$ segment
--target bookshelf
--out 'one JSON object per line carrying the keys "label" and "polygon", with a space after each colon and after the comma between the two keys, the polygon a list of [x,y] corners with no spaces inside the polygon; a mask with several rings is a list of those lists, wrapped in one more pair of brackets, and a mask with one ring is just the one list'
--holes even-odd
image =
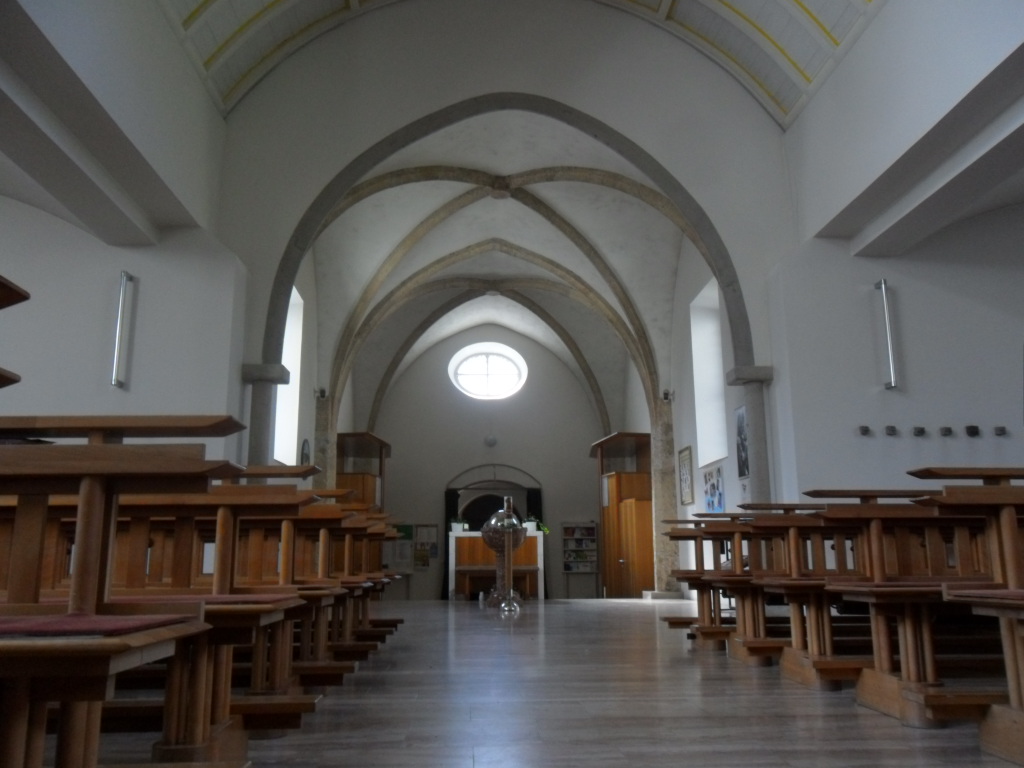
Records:
{"label": "bookshelf", "polygon": [[598,553],[597,524],[591,521],[586,522],[567,522],[562,524],[563,571],[567,573],[583,573],[596,574],[598,570]]}
{"label": "bookshelf", "polygon": [[566,581],[566,597],[597,597],[599,571],[598,524],[594,521],[568,521],[561,524],[562,562],[563,575]]}

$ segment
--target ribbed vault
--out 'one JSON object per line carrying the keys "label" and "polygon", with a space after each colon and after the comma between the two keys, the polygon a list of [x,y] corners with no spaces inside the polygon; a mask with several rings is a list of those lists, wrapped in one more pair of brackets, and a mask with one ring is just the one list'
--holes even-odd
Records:
{"label": "ribbed vault", "polygon": [[[729,320],[732,357],[737,367],[754,367],[752,339],[736,271],[711,221],[684,188],[645,151],[601,122],[550,99],[526,94],[498,93],[467,100],[424,117],[381,139],[341,170],[306,210],[279,262],[267,316],[263,363],[279,363],[287,298],[302,260],[312,256],[318,284],[321,387],[331,393],[317,435],[318,463],[333,467],[328,436],[336,429],[342,396],[351,386],[358,430],[374,425],[400,372],[451,330],[492,322],[542,343],[576,375],[606,433],[620,429],[626,366],[636,371],[667,466],[674,460],[667,411],[660,396],[671,355],[672,315],[680,256],[689,241],[718,281]],[[524,145],[553,131],[563,135],[572,163],[531,165]],[[448,130],[471,128],[478,121],[500,157],[459,157],[459,142],[443,141]],[[518,309],[515,320],[502,319],[512,306]],[[254,389],[254,419],[261,400]],[[510,119],[488,120],[505,113]]]}

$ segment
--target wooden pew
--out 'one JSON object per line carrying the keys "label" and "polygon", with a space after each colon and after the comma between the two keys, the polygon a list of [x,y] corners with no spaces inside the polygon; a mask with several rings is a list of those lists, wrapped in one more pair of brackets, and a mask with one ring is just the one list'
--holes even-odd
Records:
{"label": "wooden pew", "polygon": [[[268,598],[259,595],[216,600],[210,596],[220,585],[217,573],[204,589],[193,582],[197,549],[189,534],[181,535],[181,522],[189,522],[188,531],[195,531],[195,520],[205,515],[213,521],[219,516],[231,551],[235,538],[232,532],[238,513],[283,515],[296,514],[298,507],[315,499],[311,492],[298,495],[293,487],[273,486],[248,487],[232,486],[211,489],[205,494],[163,494],[121,495],[120,518],[128,521],[133,534],[127,538],[122,560],[127,560],[126,573],[145,572],[147,527],[135,524],[148,521],[150,516],[177,517],[178,553],[186,565],[170,570],[184,575],[180,583],[140,590],[122,589],[119,597],[103,605],[102,611],[124,610],[126,601],[136,608],[141,604],[172,601],[207,605],[207,619],[215,626],[210,636],[215,659],[211,687],[215,705],[195,710],[209,712],[209,719],[203,726],[202,739],[185,745],[166,738],[154,745],[154,754],[163,759],[204,759],[215,754],[245,754],[244,735],[235,734],[230,725],[237,714],[242,726],[264,728],[274,722],[280,727],[297,727],[299,714],[312,711],[317,696],[297,696],[290,688],[291,621],[303,618],[309,601],[298,598],[294,588]],[[260,695],[258,700],[226,696],[215,691],[231,691],[231,651],[237,644],[253,648],[248,693]],[[158,722],[164,711],[160,699],[144,703],[136,701],[121,710],[129,713],[136,724]],[[108,727],[118,717],[118,706],[106,707],[104,723]],[[235,555],[230,553],[220,559],[221,575],[229,570]],[[122,714],[119,723],[129,719]],[[314,599],[324,601],[320,593]]]}
{"label": "wooden pew", "polygon": [[[235,671],[235,649],[244,649],[249,657],[245,696],[218,696],[210,712],[210,730],[237,744],[243,738],[226,728],[233,715],[241,715],[245,729],[280,730],[298,727],[302,713],[313,711],[317,697],[293,690],[292,662],[294,622],[303,620],[312,608],[296,587],[261,585],[246,589],[237,586],[238,534],[242,519],[271,519],[278,527],[282,519],[293,516],[317,499],[313,491],[301,491],[290,485],[247,486],[231,484],[215,487],[204,494],[126,496],[121,503],[122,518],[174,515],[177,523],[174,573],[188,576],[188,582],[119,592],[121,598],[135,601],[171,599],[202,600],[207,606],[207,619],[215,626],[211,639],[216,649],[212,674],[216,690],[230,691]],[[198,520],[216,520],[214,567],[210,586],[198,586],[194,580],[198,572],[194,539]],[[138,546],[131,550],[139,558]],[[314,599],[324,599],[319,592]]]}
{"label": "wooden pew", "polygon": [[730,520],[709,519],[671,521],[677,525],[664,533],[670,540],[688,543],[692,548],[695,568],[688,570],[675,570],[671,574],[696,594],[697,616],[695,622],[684,622],[696,649],[713,650],[724,650],[730,637],[736,632],[736,617],[728,614],[723,603],[722,589],[714,584],[715,574],[734,572],[736,565],[742,568],[741,560],[731,561],[731,554],[747,528]]}
{"label": "wooden pew", "polygon": [[[943,584],[976,585],[993,582],[983,540],[986,522],[978,516],[940,516],[934,508],[900,504],[829,505],[820,515],[828,520],[862,524],[864,533],[861,540],[867,549],[868,578],[850,581],[832,580],[827,589],[844,600],[868,605],[872,631],[873,665],[860,673],[856,688],[857,702],[900,719],[904,724],[920,727],[936,726],[949,719],[981,716],[984,707],[1006,695],[997,686],[973,679],[968,686],[954,686],[954,676],[961,674],[968,646],[982,647],[989,632],[962,611],[942,604]],[[984,670],[986,663],[983,658],[970,658],[971,668]],[[999,661],[997,656],[989,656],[988,666]]]}
{"label": "wooden pew", "polygon": [[[203,446],[132,446],[102,443],[103,434],[96,434],[92,445],[34,445],[0,446],[0,493],[17,495],[11,541],[11,558],[5,612],[9,613],[8,622],[40,618],[40,564],[48,517],[48,499],[52,494],[77,493],[75,564],[71,574],[65,623],[58,630],[65,633],[57,643],[71,660],[93,647],[74,637],[84,632],[102,635],[111,618],[101,615],[101,608],[108,595],[110,551],[118,495],[128,491],[165,491],[196,490],[207,487],[211,476],[238,471],[231,463],[205,461]],[[99,714],[111,675],[133,665],[174,654],[208,626],[174,617],[177,630],[151,631],[152,616],[116,621],[138,621],[138,631],[119,641],[106,643],[98,653],[107,658],[107,666],[91,678],[94,683],[87,693],[76,693],[70,701],[48,684],[45,670],[26,678],[19,670],[35,668],[30,661],[6,668],[2,707],[12,723],[4,748],[10,765],[39,765],[46,701],[62,701],[58,742],[58,766],[95,766],[99,735]],[[41,654],[54,642],[35,639],[6,641],[9,653],[29,659]],[[165,736],[174,736],[165,722]],[[167,690],[167,697],[175,696],[175,689]]]}
{"label": "wooden pew", "polygon": [[941,514],[980,514],[986,518],[993,572],[999,584],[981,589],[965,588],[961,585],[947,585],[944,596],[948,602],[969,606],[975,614],[996,618],[999,625],[1008,697],[1005,703],[993,703],[985,712],[979,724],[979,734],[982,750],[1024,766],[1024,591],[1020,582],[1024,574],[1024,536],[1021,531],[1024,514],[1024,486],[1012,484],[1024,478],[1024,468],[988,467],[931,467],[912,471],[912,475],[940,480],[975,481],[979,484],[945,486],[941,494],[930,497],[926,502],[934,504]]}
{"label": "wooden pew", "polygon": [[[0,618],[0,765],[30,768],[42,767],[47,702],[61,702],[55,767],[60,768],[94,767],[98,763],[99,735],[98,705],[107,697],[114,677],[126,669],[162,658],[178,659],[203,654],[206,623],[180,615],[123,617],[100,615],[51,614],[47,615],[6,615]],[[164,699],[169,712],[184,713],[202,708],[202,699],[194,695],[200,690],[187,684],[187,678],[202,667],[202,662],[183,668],[175,667],[178,684],[167,689]],[[174,735],[192,724],[185,718],[168,717],[163,721],[164,735]]]}
{"label": "wooden pew", "polygon": [[1015,589],[997,590],[968,590],[947,588],[945,595],[947,601],[968,605],[974,613],[997,618],[1000,624],[1008,689],[1008,701],[1004,703],[992,703],[978,725],[982,750],[1024,766],[1024,590]]}
{"label": "wooden pew", "polygon": [[[332,626],[330,645],[333,656],[338,660],[355,661],[366,659],[384,638],[397,627],[400,621],[386,621],[374,626],[370,614],[370,600],[391,580],[380,571],[368,572],[362,569],[379,565],[379,554],[376,560],[371,559],[370,542],[374,539],[381,540],[389,533],[385,514],[367,503],[336,503],[309,506],[296,521],[301,550],[307,553],[302,559],[305,570],[295,570],[296,583],[328,584],[346,589],[344,612]],[[315,540],[316,560],[308,556]],[[310,566],[315,562],[315,572]]]}
{"label": "wooden pew", "polygon": [[[758,514],[751,518],[749,525],[756,530],[776,530],[783,553],[784,573],[765,574],[755,580],[767,595],[779,595],[789,607],[790,642],[782,651],[779,664],[783,676],[809,686],[825,689],[838,689],[845,682],[856,680],[862,668],[872,663],[866,619],[846,612],[846,616],[833,615],[833,610],[841,603],[826,591],[829,578],[865,576],[867,568],[858,556],[863,550],[854,542],[858,530],[839,524],[830,524],[817,515],[821,504],[809,505],[785,505],[788,510],[774,514]],[[774,506],[766,504],[756,506],[762,510]]]}

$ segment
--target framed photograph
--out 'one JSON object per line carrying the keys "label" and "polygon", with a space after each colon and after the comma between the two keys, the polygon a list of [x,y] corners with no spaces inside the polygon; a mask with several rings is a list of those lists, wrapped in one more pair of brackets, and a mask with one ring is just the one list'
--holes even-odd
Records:
{"label": "framed photograph", "polygon": [[749,449],[747,424],[746,413],[746,407],[745,405],[735,409],[736,425],[736,446],[737,468],[739,478],[748,478],[750,473],[748,448]]}
{"label": "framed photograph", "polygon": [[717,463],[709,465],[702,469],[704,486],[705,512],[710,513],[725,513],[724,492],[724,480],[722,462]]}
{"label": "framed photograph", "polygon": [[680,493],[679,499],[681,504],[685,505],[694,503],[694,495],[692,471],[692,454],[691,447],[687,446],[679,451],[678,456],[679,471]]}

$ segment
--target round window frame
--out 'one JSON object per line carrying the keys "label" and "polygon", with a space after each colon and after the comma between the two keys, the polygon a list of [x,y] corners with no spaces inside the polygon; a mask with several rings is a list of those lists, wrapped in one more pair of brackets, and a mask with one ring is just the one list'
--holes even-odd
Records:
{"label": "round window frame", "polygon": [[[522,355],[515,349],[505,344],[498,342],[478,342],[463,347],[453,355],[449,362],[448,369],[448,375],[453,385],[460,393],[477,400],[504,400],[518,393],[523,387],[528,377],[528,366]],[[500,395],[483,395],[468,391],[459,383],[458,376],[459,367],[469,359],[480,355],[491,355],[504,358],[513,364],[520,373],[519,381],[514,389]]]}

